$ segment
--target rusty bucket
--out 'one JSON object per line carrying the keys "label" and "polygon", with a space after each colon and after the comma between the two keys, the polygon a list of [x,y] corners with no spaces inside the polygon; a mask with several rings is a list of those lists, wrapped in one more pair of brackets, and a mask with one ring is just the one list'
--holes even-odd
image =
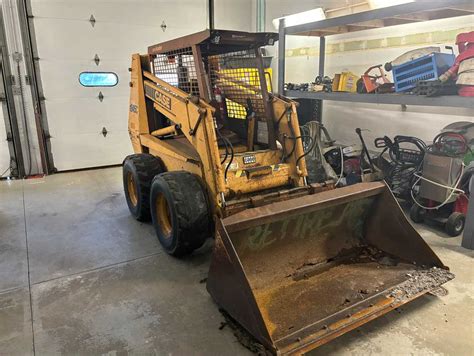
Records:
{"label": "rusty bucket", "polygon": [[207,283],[207,289],[217,304],[273,354],[298,354],[311,350],[383,314],[426,293],[455,277],[448,270],[407,220],[397,202],[385,184],[376,182],[359,184],[242,211],[217,222],[216,241]]}

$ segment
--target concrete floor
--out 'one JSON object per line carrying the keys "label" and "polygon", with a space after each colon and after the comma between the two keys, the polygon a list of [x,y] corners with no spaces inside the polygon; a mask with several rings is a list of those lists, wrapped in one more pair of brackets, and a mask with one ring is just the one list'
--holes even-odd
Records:
{"label": "concrete floor", "polygon": [[[40,179],[21,181],[0,181],[0,355],[28,354],[101,354],[246,355],[251,354],[238,343],[229,328],[218,330],[223,318],[200,281],[207,276],[212,240],[192,256],[183,260],[171,258],[162,251],[150,225],[137,222],[130,217],[123,197],[120,167],[100,170],[60,174]],[[423,226],[417,226],[421,234],[457,277],[446,285],[450,293],[445,297],[424,296],[406,306],[345,335],[311,353],[317,355],[474,355],[474,252],[460,248],[461,238],[447,238],[442,232]]]}

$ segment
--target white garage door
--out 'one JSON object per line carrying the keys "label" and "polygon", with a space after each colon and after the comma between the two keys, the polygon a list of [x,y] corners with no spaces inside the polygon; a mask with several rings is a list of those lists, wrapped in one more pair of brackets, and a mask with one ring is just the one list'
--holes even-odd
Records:
{"label": "white garage door", "polygon": [[[66,170],[108,165],[121,163],[125,155],[131,153],[131,147],[128,136],[127,127],[130,58],[132,53],[146,53],[147,46],[205,29],[207,24],[207,0],[179,0],[179,11],[174,0],[32,0],[32,10],[39,61],[41,79],[45,98],[46,111],[51,137],[51,144],[54,163],[58,170]],[[119,79],[118,85],[111,87],[82,87],[77,77],[84,71],[115,72]],[[96,53],[100,60],[98,66],[94,60]],[[90,21],[91,14],[95,20],[94,27]],[[103,96],[103,100],[99,101],[99,91]],[[105,137],[102,133],[104,127],[107,132]]]}

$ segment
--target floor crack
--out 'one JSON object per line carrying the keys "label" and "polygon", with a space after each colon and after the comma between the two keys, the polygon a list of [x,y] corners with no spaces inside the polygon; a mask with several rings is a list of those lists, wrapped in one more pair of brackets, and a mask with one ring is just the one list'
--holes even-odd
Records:
{"label": "floor crack", "polygon": [[31,284],[30,265],[29,256],[28,235],[27,224],[26,212],[25,197],[25,193],[24,180],[22,183],[22,197],[23,203],[24,225],[25,237],[26,247],[27,267],[28,283],[28,287],[30,306],[31,327],[32,335],[32,347],[33,355],[36,355],[35,346],[34,320],[33,307],[32,295]]}

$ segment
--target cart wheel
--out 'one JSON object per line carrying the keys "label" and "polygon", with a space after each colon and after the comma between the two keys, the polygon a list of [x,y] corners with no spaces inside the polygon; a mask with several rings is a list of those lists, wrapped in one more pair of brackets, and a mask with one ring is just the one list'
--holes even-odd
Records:
{"label": "cart wheel", "polygon": [[465,218],[464,214],[457,212],[453,212],[449,217],[445,227],[447,234],[453,237],[460,235],[463,232],[465,224]]}
{"label": "cart wheel", "polygon": [[424,220],[424,216],[426,212],[425,209],[422,208],[416,204],[413,204],[410,210],[410,217],[413,222],[418,223],[422,223]]}

